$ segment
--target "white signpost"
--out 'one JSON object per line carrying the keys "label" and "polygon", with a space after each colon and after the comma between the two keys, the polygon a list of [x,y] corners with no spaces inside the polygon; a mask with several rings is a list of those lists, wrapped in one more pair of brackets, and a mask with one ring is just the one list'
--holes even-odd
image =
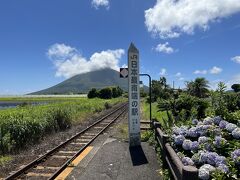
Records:
{"label": "white signpost", "polygon": [[139,52],[137,48],[135,47],[133,43],[132,42],[128,50],[128,84],[129,108],[129,143],[130,147],[137,146],[141,145],[140,126],[140,97],[139,78]]}

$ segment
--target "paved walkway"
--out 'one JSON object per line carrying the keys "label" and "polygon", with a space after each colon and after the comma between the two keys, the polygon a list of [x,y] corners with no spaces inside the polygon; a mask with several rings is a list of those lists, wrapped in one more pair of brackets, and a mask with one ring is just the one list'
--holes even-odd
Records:
{"label": "paved walkway", "polygon": [[127,141],[127,119],[126,117],[118,121],[115,126],[110,128],[107,132],[102,135],[92,144],[92,148],[90,152],[84,157],[67,178],[67,179],[72,180],[157,180],[161,179],[158,172],[159,170],[159,166],[157,160],[157,156],[155,152],[154,147],[150,146],[147,142],[142,142],[142,145],[140,147],[129,149],[129,145]]}

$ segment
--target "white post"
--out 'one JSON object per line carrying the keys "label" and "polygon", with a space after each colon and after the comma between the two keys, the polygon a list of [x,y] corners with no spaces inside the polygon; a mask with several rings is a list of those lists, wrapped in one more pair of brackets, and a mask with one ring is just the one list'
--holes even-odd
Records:
{"label": "white post", "polygon": [[133,43],[132,42],[128,50],[128,85],[129,109],[129,143],[130,147],[137,146],[141,145],[140,124],[140,97],[139,78],[139,52],[137,48],[135,47]]}

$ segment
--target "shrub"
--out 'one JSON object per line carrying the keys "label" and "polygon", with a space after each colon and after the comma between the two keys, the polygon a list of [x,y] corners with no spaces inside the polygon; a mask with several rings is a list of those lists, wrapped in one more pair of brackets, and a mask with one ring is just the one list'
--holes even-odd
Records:
{"label": "shrub", "polygon": [[92,88],[89,92],[88,94],[88,98],[94,98],[98,97],[98,92],[96,88]]}
{"label": "shrub", "polygon": [[112,97],[112,92],[111,88],[107,87],[108,88],[104,88],[99,91],[99,97],[103,99],[111,99]]}

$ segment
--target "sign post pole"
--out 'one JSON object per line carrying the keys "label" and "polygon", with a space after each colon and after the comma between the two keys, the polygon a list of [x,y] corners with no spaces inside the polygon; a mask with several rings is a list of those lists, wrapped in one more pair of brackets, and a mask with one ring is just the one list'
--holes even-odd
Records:
{"label": "sign post pole", "polygon": [[129,116],[128,120],[129,126],[129,143],[130,147],[138,146],[141,145],[140,126],[140,97],[139,76],[139,52],[137,48],[135,47],[133,43],[132,42],[128,50],[128,85],[129,109]]}

